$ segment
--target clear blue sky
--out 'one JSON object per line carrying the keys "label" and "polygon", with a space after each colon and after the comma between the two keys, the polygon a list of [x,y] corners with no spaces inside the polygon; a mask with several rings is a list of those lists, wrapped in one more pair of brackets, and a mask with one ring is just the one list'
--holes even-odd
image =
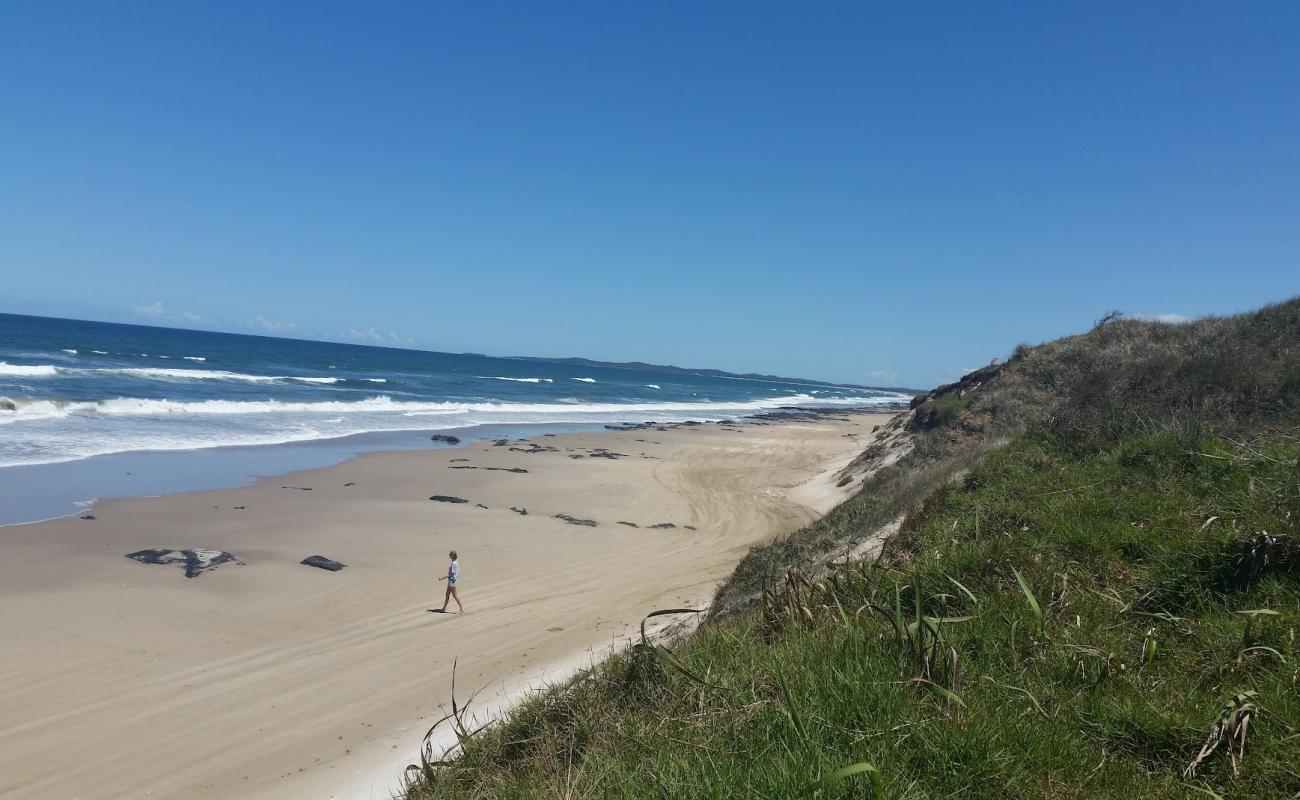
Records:
{"label": "clear blue sky", "polygon": [[1243,310],[1300,292],[1300,2],[757,3],[486,3],[168,2],[7,2],[0,6],[0,310],[343,340],[381,339],[436,350],[645,360],[855,381],[928,386],[1014,347],[1086,328],[1106,310],[1187,316]]}

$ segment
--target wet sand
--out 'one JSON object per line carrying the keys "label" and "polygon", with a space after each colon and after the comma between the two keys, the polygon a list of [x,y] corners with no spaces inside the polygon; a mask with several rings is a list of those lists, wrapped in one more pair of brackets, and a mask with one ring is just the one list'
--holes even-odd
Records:
{"label": "wet sand", "polygon": [[[536,437],[528,442],[368,454],[336,466],[263,480],[247,487],[99,503],[91,520],[69,518],[0,529],[0,794],[7,798],[272,798],[385,797],[397,782],[396,766],[414,757],[423,732],[448,701],[453,659],[459,687],[487,687],[484,697],[505,697],[541,675],[555,676],[623,639],[649,610],[705,600],[750,546],[807,523],[843,499],[853,486],[837,487],[834,473],[868,445],[871,429],[891,415],[853,413],[829,419],[732,426],[708,425]],[[145,548],[210,548],[239,558],[188,580],[179,566],[139,564],[122,556]],[[439,614],[447,550],[459,550],[466,615]],[[317,553],[348,565],[338,573],[298,564]],[[464,503],[430,501],[432,494],[462,498]]]}

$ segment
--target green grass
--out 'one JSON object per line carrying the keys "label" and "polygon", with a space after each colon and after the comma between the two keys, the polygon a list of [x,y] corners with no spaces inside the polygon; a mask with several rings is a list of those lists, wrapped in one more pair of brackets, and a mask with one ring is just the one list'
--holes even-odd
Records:
{"label": "green grass", "polygon": [[[1300,298],[1250,313],[1175,326],[1113,318],[1080,335],[1016,350],[1012,357],[916,399],[913,413],[893,424],[841,476],[862,480],[860,491],[818,522],[748,553],[719,591],[706,626],[670,651],[642,642],[569,683],[533,697],[498,725],[465,739],[458,758],[416,775],[407,798],[661,797],[1300,798],[1300,675],[1295,632],[1300,622],[1300,441]],[[875,563],[835,563],[836,556],[896,519],[902,523]],[[891,435],[906,429],[911,450],[896,463],[879,468]]]}
{"label": "green grass", "polygon": [[[501,724],[475,737],[452,764],[431,771],[408,792],[410,800],[434,797],[808,797],[971,798],[1206,797],[1296,798],[1300,791],[1300,667],[1294,634],[1300,618],[1300,557],[1293,531],[1300,514],[1300,447],[1282,435],[1247,446],[1223,439],[1154,434],[1102,439],[1035,428],[986,458],[955,484],[936,484],[876,564],[841,564],[812,579],[795,574],[764,595],[757,608],[709,624],[672,650],[672,662],[643,647],[611,658],[590,673],[528,701]],[[1244,756],[1236,751],[1245,724]]]}

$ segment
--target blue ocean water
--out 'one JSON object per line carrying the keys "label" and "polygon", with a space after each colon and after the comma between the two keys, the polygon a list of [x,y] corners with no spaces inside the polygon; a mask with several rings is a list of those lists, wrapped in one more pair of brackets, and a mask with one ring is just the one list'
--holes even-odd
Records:
{"label": "blue ocean water", "polygon": [[731,419],[784,406],[859,406],[897,402],[901,395],[808,382],[778,382],[608,368],[581,368],[514,359],[0,314],[0,397],[12,399],[14,409],[0,408],[0,468],[67,462],[113,454],[307,442],[385,431],[428,431],[521,425]]}

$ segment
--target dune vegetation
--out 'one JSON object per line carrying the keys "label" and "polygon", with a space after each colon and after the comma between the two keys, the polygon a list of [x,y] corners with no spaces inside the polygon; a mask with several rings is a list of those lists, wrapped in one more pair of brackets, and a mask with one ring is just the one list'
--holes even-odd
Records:
{"label": "dune vegetation", "polygon": [[842,476],[861,488],[821,521],[750,553],[720,591],[702,626],[674,642],[645,641],[528,700],[498,723],[476,732],[463,727],[464,705],[442,724],[458,728],[460,743],[449,753],[430,753],[409,771],[408,800],[438,797],[1012,797],[1300,797],[1300,542],[1300,299],[1247,314],[1175,324],[1108,317],[1087,333],[1017,350],[1010,358],[922,396]]}

